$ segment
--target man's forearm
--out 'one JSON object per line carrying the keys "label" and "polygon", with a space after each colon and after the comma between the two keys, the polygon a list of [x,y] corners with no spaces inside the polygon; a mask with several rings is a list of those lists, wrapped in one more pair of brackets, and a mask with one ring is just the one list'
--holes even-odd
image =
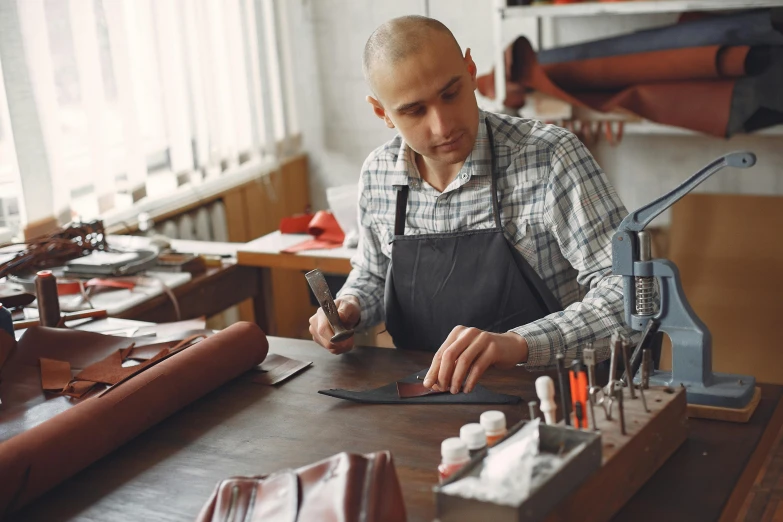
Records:
{"label": "man's forearm", "polygon": [[384,283],[376,277],[354,269],[351,273],[342,289],[338,292],[337,297],[348,296],[352,296],[357,299],[361,312],[361,318],[357,327],[364,329],[374,326],[384,320],[384,307],[383,303]]}
{"label": "man's forearm", "polygon": [[629,335],[634,334],[624,321],[621,279],[618,275],[605,278],[579,302],[574,303],[561,312],[551,314],[541,319],[511,330],[527,340],[528,354],[525,365],[528,369],[535,370],[550,368],[555,365],[555,356],[559,353],[564,353],[569,360],[581,356],[581,350],[588,343],[594,343],[599,359],[605,358],[606,348],[612,332],[618,329]]}

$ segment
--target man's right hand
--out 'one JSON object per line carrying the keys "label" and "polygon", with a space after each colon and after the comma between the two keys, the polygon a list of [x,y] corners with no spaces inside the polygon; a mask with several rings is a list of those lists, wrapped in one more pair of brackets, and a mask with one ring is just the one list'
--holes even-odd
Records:
{"label": "man's right hand", "polygon": [[[334,354],[341,354],[351,350],[354,345],[354,337],[338,343],[331,343],[330,339],[335,334],[323,310],[319,308],[315,315],[312,316],[309,321],[309,331],[312,336],[314,341]],[[359,321],[361,312],[358,299],[354,296],[347,295],[336,299],[335,303],[338,309],[338,313],[343,324],[347,328],[354,328]]]}

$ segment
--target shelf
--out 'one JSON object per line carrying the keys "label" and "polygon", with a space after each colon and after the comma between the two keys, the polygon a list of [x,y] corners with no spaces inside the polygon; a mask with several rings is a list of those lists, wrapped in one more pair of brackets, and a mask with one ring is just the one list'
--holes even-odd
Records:
{"label": "shelf", "polygon": [[537,6],[510,6],[501,8],[502,14],[506,17],[555,17],[597,15],[607,15],[663,13],[674,13],[692,11],[703,11],[764,8],[769,7],[783,7],[783,0],[646,0],[642,1],[629,0],[610,2],[582,2],[570,4],[545,5]]}
{"label": "shelf", "polygon": [[[641,122],[626,123],[624,127],[624,134],[629,135],[641,135],[696,136],[709,136],[711,135],[701,133],[678,127],[660,124],[648,121]],[[750,136],[748,137],[768,137],[783,136],[783,125],[776,126],[767,128],[762,130],[747,134],[737,134],[732,137]]]}

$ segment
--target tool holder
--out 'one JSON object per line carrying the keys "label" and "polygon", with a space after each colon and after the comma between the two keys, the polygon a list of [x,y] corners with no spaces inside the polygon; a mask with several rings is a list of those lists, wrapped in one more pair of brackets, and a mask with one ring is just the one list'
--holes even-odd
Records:
{"label": "tool holder", "polygon": [[[633,330],[643,331],[650,321],[657,321],[658,329],[669,334],[672,346],[672,368],[671,372],[656,370],[650,373],[650,385],[683,386],[687,390],[687,403],[724,408],[743,408],[752,400],[756,379],[750,376],[716,373],[712,371],[712,341],[710,332],[690,306],[683,291],[677,266],[667,259],[651,259],[650,236],[644,229],[653,219],[712,175],[725,167],[748,168],[755,164],[756,156],[750,152],[733,152],[713,161],[671,192],[629,214],[622,222],[612,239],[613,274],[623,276],[623,289],[625,321]],[[659,281],[660,291],[658,300],[655,291],[655,278]]]}

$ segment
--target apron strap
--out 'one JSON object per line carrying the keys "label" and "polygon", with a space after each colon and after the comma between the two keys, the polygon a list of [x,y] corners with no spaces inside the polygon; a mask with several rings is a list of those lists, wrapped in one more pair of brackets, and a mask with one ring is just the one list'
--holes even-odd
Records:
{"label": "apron strap", "polygon": [[397,190],[395,215],[394,236],[400,236],[404,235],[405,222],[409,187],[406,185],[394,185],[394,188]]}
{"label": "apron strap", "polygon": [[496,163],[496,158],[494,144],[494,139],[488,117],[485,121],[490,152],[491,186],[491,198],[494,221],[497,228],[501,230],[501,223],[498,198],[497,193],[496,172],[497,168]]}

